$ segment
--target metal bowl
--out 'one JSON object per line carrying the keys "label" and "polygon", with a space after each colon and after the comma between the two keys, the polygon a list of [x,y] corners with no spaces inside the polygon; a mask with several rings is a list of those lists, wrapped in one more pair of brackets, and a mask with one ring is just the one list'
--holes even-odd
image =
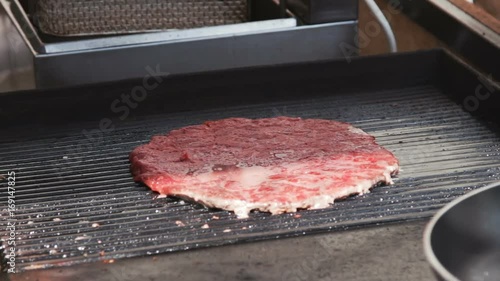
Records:
{"label": "metal bowl", "polygon": [[496,183],[471,192],[453,201],[440,210],[432,219],[425,229],[424,238],[424,249],[426,257],[439,280],[454,281],[462,280],[485,281],[500,280],[500,183]]}

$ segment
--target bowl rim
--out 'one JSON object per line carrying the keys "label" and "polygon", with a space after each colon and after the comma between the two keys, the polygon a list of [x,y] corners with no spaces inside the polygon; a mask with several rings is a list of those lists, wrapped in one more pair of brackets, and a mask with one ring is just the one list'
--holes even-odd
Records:
{"label": "bowl rim", "polygon": [[459,279],[446,269],[438,259],[435,254],[432,248],[431,240],[431,236],[435,226],[440,219],[450,210],[456,206],[469,198],[486,191],[491,189],[500,187],[500,182],[495,182],[481,188],[472,191],[455,199],[446,205],[442,208],[436,213],[425,227],[423,241],[424,253],[428,262],[431,266],[434,271],[442,278],[447,281],[460,281]]}

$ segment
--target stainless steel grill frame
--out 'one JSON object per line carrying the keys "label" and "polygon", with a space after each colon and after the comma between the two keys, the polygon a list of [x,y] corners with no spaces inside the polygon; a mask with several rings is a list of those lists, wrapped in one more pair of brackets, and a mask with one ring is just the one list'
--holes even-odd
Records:
{"label": "stainless steel grill frame", "polygon": [[[129,257],[144,256],[183,250],[267,239],[273,239],[385,223],[428,218],[440,207],[462,194],[500,179],[500,139],[497,116],[491,113],[500,107],[498,94],[500,87],[494,83],[487,85],[492,91],[488,101],[480,103],[474,112],[467,112],[461,105],[484,80],[482,76],[441,50],[355,59],[349,63],[344,60],[191,75],[164,77],[165,81],[125,120],[113,119],[114,130],[102,134],[92,133],[102,119],[111,115],[109,104],[122,93],[130,90],[142,81],[135,80],[70,89],[2,95],[2,124],[9,133],[0,137],[0,174],[16,171],[16,209],[12,218],[7,214],[6,180],[0,181],[0,235],[3,239],[3,260],[8,252],[6,223],[16,221],[16,249],[17,271],[54,267]],[[211,209],[172,198],[159,198],[142,184],[134,183],[129,171],[128,153],[136,146],[149,141],[150,137],[181,126],[200,123],[206,120],[237,116],[256,118],[280,115],[297,116],[305,118],[323,118],[347,121],[377,137],[377,142],[394,152],[401,162],[402,170],[394,185],[377,187],[369,194],[337,202],[329,208],[282,215],[254,213],[247,219],[237,219],[233,213]],[[70,99],[66,96],[69,90],[75,95]],[[383,65],[385,73],[378,71]]]}

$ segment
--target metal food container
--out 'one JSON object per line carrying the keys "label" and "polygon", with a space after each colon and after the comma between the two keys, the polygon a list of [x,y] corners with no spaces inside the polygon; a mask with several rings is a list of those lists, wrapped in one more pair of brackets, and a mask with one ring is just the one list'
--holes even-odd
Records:
{"label": "metal food container", "polygon": [[58,0],[39,0],[32,2],[33,17],[36,24],[43,33],[58,36],[102,35],[109,34],[142,32],[154,30],[182,29],[247,22],[247,0],[192,0],[188,1],[170,0],[112,0],[108,1],[96,0],[78,0],[74,1]]}
{"label": "metal food container", "polygon": [[[108,8],[91,8],[99,12],[92,15],[90,6],[83,9],[93,21],[100,20],[98,15],[111,14],[105,20],[113,23],[99,30],[98,25],[75,20],[78,25],[61,27],[70,16],[69,12],[63,18],[41,16],[43,10],[38,10],[43,2],[70,6],[68,1],[41,0],[35,5],[36,1],[0,0],[6,12],[19,33],[15,35],[23,40],[30,51],[29,58],[32,62],[31,80],[35,80],[35,88],[52,88],[139,78],[148,74],[147,69],[154,69],[161,73],[178,74],[300,62],[316,61],[346,56],[345,50],[338,46],[345,45],[351,46],[348,56],[355,56],[357,16],[319,24],[304,25],[289,9],[283,10],[279,2],[274,0],[241,0],[227,1],[213,0],[195,1],[176,0],[174,7],[166,4],[174,1],[163,1],[156,16],[152,5],[147,7],[145,0],[95,1],[79,1],[104,5],[112,3],[138,3],[136,8],[122,6],[120,13],[141,19],[133,24],[120,26],[120,22],[134,22],[122,15],[117,16],[118,10],[100,12]],[[331,8],[339,12],[355,10],[358,2],[350,0],[351,6],[340,5]],[[175,22],[163,15],[167,6],[177,13]],[[67,36],[55,36],[45,33],[51,23],[53,31]],[[127,32],[123,34],[96,35],[96,32]],[[138,31],[145,28],[162,28],[158,30]],[[163,16],[164,20],[143,19]],[[75,19],[86,17],[75,12]],[[93,36],[69,36],[89,33]],[[202,27],[191,27],[202,23]],[[186,6],[188,2],[193,6]]]}
{"label": "metal food container", "polygon": [[438,212],[427,226],[424,237],[424,248],[427,259],[439,280],[448,281],[471,280],[499,280],[500,276],[500,225],[500,182],[495,182],[487,186],[469,193],[448,204]]}

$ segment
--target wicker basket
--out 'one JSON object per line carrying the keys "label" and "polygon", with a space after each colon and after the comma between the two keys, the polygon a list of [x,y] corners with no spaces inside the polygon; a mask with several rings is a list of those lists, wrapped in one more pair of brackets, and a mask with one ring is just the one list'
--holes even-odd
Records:
{"label": "wicker basket", "polygon": [[34,19],[35,23],[43,33],[60,36],[104,35],[109,34],[142,32],[156,30],[183,29],[246,22],[247,0],[37,0],[34,10]]}

